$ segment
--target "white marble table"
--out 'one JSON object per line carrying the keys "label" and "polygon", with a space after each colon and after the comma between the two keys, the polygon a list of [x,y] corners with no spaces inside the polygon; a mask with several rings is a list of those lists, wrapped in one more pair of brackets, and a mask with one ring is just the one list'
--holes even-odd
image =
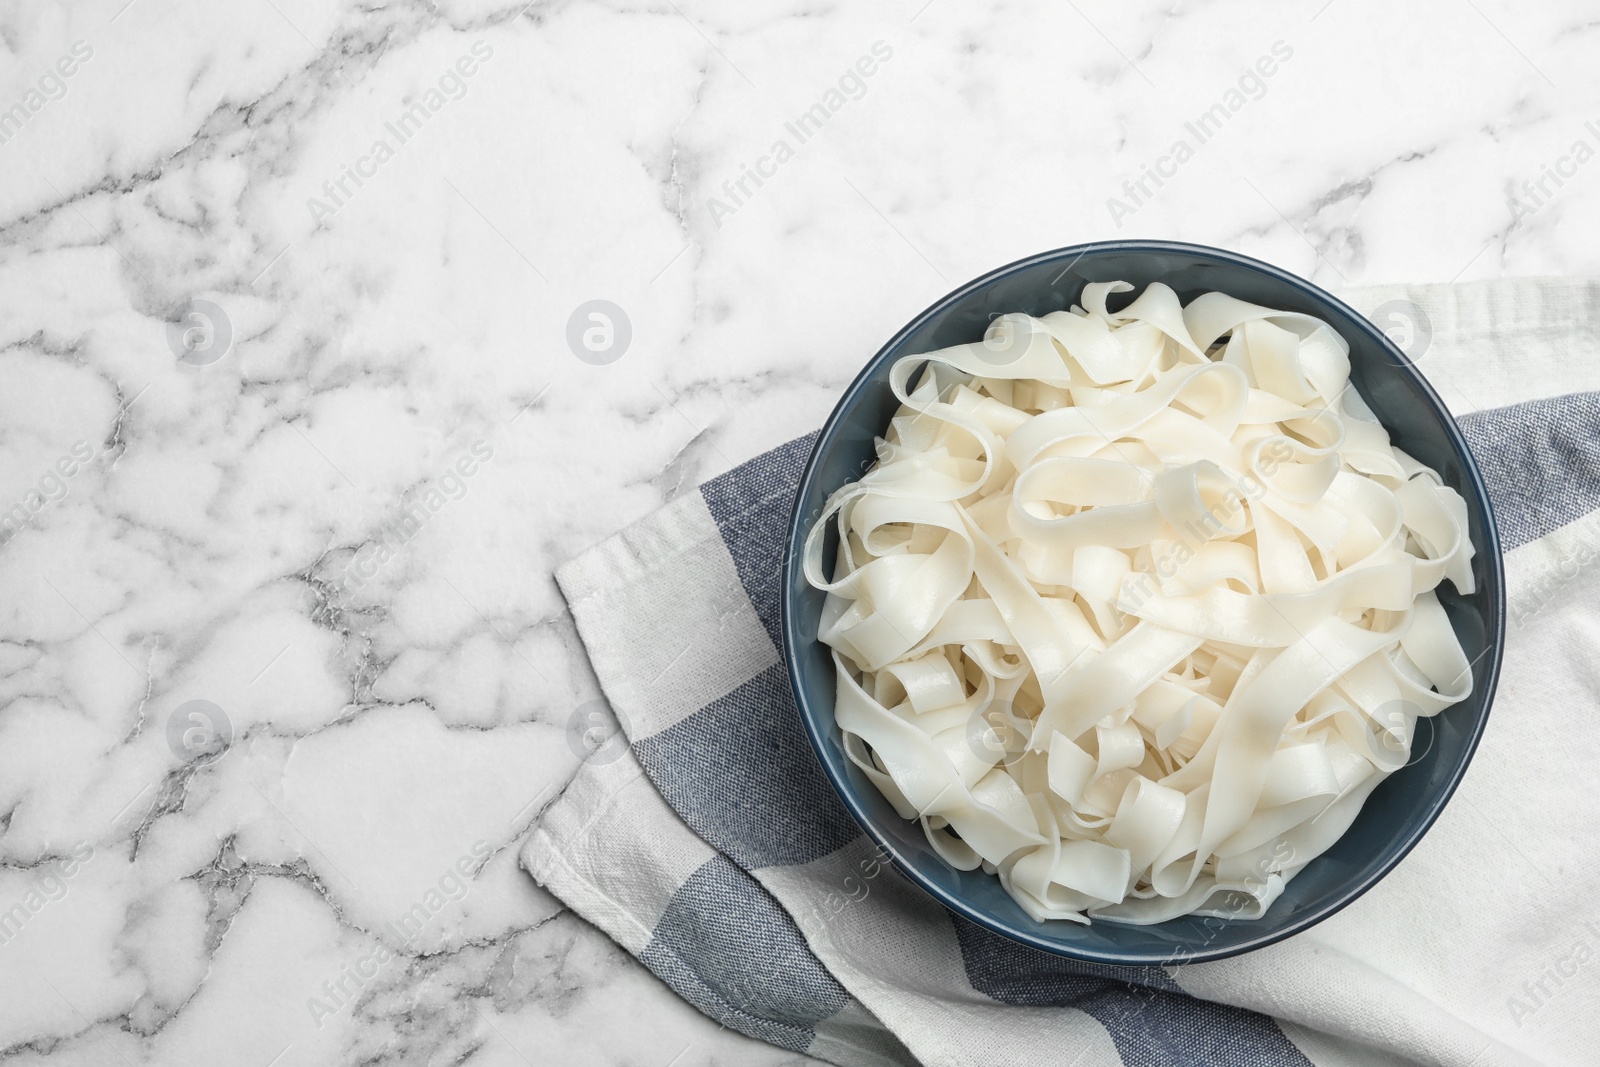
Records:
{"label": "white marble table", "polygon": [[848,376],[909,316],[961,281],[1031,251],[1122,234],[1220,243],[1334,285],[1595,271],[1600,149],[1600,23],[1586,4],[1514,5],[1504,0],[1186,4],[900,2],[771,6],[722,1],[318,4],[303,0],[102,0],[66,5],[0,4],[0,846],[0,1060],[8,1064],[667,1064],[799,1062],[711,1024],[520,872],[514,846],[577,765],[569,722],[597,690],[549,572],[563,559],[710,476],[820,422]]}

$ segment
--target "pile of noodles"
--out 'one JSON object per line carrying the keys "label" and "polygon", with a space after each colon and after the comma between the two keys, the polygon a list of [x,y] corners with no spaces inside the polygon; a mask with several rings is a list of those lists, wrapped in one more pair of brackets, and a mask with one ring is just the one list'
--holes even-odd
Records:
{"label": "pile of noodles", "polygon": [[[1132,286],[1091,283],[1071,311],[997,318],[982,341],[900,359],[891,380],[902,407],[879,439],[876,465],[832,496],[806,541],[805,575],[828,594],[819,628],[837,663],[836,717],[848,754],[904,818],[920,820],[930,845],[954,867],[989,871],[1033,918],[1151,923],[1187,914],[1258,918],[1299,870],[1339,839],[1377,783],[1409,761],[1416,723],[1469,695],[1472,670],[1433,590],[1446,578],[1463,594],[1473,591],[1465,502],[1435,472],[1395,447],[1349,381],[1348,344],[1324,322],[1209,292],[1184,307],[1170,288],[1154,283],[1118,313],[1106,301]],[[824,571],[825,533],[838,529],[836,564]]]}

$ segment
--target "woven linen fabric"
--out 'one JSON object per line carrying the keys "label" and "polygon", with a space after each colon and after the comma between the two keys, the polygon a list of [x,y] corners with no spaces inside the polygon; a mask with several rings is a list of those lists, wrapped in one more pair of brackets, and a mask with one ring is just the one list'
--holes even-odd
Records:
{"label": "woven linen fabric", "polygon": [[778,585],[790,503],[815,435],[780,446],[690,492],[563,566],[556,574],[594,668],[628,740],[602,746],[544,813],[521,853],[528,871],[710,1017],[753,1037],[838,1064],[1013,1064],[1024,1060],[1096,1066],[1590,1063],[1600,1031],[1600,913],[1590,890],[1600,872],[1600,794],[1588,787],[1600,678],[1590,659],[1600,622],[1600,448],[1600,363],[1592,356],[1600,312],[1600,282],[1520,280],[1446,286],[1383,287],[1342,294],[1379,323],[1398,305],[1421,330],[1409,350],[1455,412],[1488,481],[1506,553],[1510,618],[1503,673],[1487,731],[1468,776],[1435,827],[1396,870],[1345,911],[1282,943],[1219,963],[1133,968],[1076,963],[1016,944],[949,913],[897,874],[839,804],[806,742],[779,654]]}

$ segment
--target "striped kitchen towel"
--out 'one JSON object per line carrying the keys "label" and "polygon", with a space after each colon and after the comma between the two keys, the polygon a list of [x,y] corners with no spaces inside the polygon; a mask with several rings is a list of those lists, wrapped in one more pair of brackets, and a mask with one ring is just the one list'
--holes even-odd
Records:
{"label": "striped kitchen towel", "polygon": [[1231,960],[1171,967],[1123,968],[1077,963],[1020,946],[950,914],[899,876],[839,805],[806,743],[779,655],[778,584],[788,513],[812,437],[788,443],[704,485],[566,564],[556,574],[604,692],[626,735],[598,748],[540,820],[521,857],[536,879],[629,950],[693,1005],[734,1030],[838,1064],[1304,1065],[1593,1063],[1600,1029],[1600,791],[1590,788],[1590,750],[1600,738],[1600,676],[1592,656],[1600,627],[1600,384],[1600,283],[1524,280],[1359,290],[1344,298],[1398,336],[1458,416],[1490,485],[1506,551],[1511,617],[1502,681],[1483,745],[1460,791],[1423,842],[1392,874],[1348,909],[1290,940]]}

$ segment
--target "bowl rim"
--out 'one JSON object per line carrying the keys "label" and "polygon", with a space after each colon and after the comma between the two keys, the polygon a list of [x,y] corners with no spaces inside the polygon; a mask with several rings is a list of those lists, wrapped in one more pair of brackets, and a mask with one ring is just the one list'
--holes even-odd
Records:
{"label": "bowl rim", "polygon": [[[835,794],[866,835],[903,875],[950,911],[1008,939],[1051,954],[1082,961],[1122,965],[1174,965],[1221,960],[1269,946],[1293,936],[1343,910],[1389,874],[1432,827],[1464,777],[1484,733],[1497,689],[1505,641],[1506,603],[1503,555],[1492,502],[1471,448],[1439,394],[1391,338],[1360,313],[1317,284],[1261,260],[1215,246],[1159,239],[1117,239],[1066,246],[1011,261],[955,288],[921,311],[887,341],[847,386],[814,440],[799,481],[786,528],[780,590],[780,625],[786,673],[810,745]],[[1326,898],[1279,928],[1237,944],[1162,956],[1081,948],[1050,940],[984,912],[927,876],[876,827],[850,785],[826,757],[821,717],[812,707],[800,679],[793,588],[803,553],[802,504],[817,477],[817,461],[824,443],[834,435],[873,373],[934,315],[993,281],[1040,264],[1069,258],[1064,271],[1086,255],[1113,251],[1192,255],[1257,272],[1345,312],[1369,338],[1387,350],[1390,361],[1419,388],[1463,464],[1465,480],[1482,506],[1487,544],[1483,545],[1493,619],[1482,677],[1483,704],[1461,756],[1417,823],[1393,854],[1342,893]]]}

